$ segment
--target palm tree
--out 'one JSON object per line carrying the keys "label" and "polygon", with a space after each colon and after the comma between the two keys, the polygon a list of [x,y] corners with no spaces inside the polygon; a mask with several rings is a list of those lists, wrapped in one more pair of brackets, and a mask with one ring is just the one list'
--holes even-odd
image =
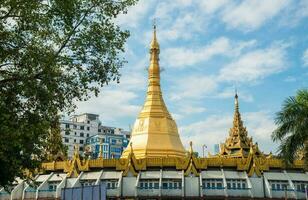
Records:
{"label": "palm tree", "polygon": [[294,159],[298,158],[298,153],[300,152],[304,155],[305,161],[305,166],[308,167],[308,89],[301,89],[303,90],[298,90],[295,97],[293,96],[287,98],[284,102],[281,110],[276,115],[275,122],[278,127],[272,134],[273,141],[280,141],[279,153],[284,161],[288,164],[293,163]]}

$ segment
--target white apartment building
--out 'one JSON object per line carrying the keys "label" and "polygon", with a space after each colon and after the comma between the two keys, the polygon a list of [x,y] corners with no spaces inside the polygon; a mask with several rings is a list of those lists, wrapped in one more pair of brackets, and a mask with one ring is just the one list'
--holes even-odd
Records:
{"label": "white apartment building", "polygon": [[86,143],[86,139],[95,135],[115,134],[116,135],[125,135],[125,138],[130,138],[130,132],[124,130],[120,128],[111,127],[107,126],[102,126],[98,116],[100,115],[88,113],[83,113],[83,114],[72,116],[69,120],[65,119],[60,120],[62,140],[64,144],[68,146],[68,158],[72,158],[74,151],[76,143],[79,147],[79,152],[82,156],[84,151],[84,146]]}
{"label": "white apartment building", "polygon": [[84,143],[85,145],[86,138],[94,135],[98,133],[98,128],[101,122],[99,120],[99,115],[87,113],[83,113],[85,114],[77,115],[73,116],[70,120],[61,120],[60,119],[62,140],[64,144],[68,146],[68,157],[71,158],[73,154],[75,144],[79,145],[79,151],[82,155],[84,148],[83,150]]}

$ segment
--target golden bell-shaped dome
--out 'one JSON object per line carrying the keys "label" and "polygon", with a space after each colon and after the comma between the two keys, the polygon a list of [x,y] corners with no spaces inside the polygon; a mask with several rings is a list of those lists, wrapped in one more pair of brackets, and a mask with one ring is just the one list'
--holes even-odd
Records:
{"label": "golden bell-shaped dome", "polygon": [[[150,65],[148,69],[148,86],[146,99],[144,105],[135,122],[132,132],[130,143],[128,147],[132,146],[133,151],[136,158],[157,157],[182,157],[186,156],[186,152],[180,139],[178,132],[177,126],[175,122],[168,111],[163,99],[160,84],[159,50],[159,45],[156,36],[156,28],[154,24],[153,38],[150,47]],[[130,151],[130,148],[126,148],[121,157],[127,157]]]}

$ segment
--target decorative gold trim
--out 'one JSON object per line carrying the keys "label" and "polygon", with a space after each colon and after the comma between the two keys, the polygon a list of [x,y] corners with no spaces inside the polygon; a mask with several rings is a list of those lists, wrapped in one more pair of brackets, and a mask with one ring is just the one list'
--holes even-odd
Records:
{"label": "decorative gold trim", "polygon": [[214,167],[225,168],[223,167],[233,168],[237,171],[246,171],[249,177],[255,174],[260,177],[263,172],[273,169],[299,169],[304,170],[304,160],[295,160],[292,166],[288,167],[285,166],[282,160],[270,156],[258,155],[256,151],[251,147],[248,156],[244,158],[228,157],[221,156],[213,157],[199,158],[193,153],[192,142],[191,146],[186,157],[180,158],[171,157],[143,158],[137,159],[134,154],[132,146],[131,146],[129,154],[127,158],[115,159],[101,159],[101,158],[93,160],[81,160],[77,152],[76,151],[72,160],[51,162],[42,164],[42,168],[47,172],[58,171],[68,172],[68,177],[75,177],[79,175],[81,171],[91,171],[100,170],[106,168],[113,169],[117,171],[123,171],[123,176],[127,176],[130,171],[135,176],[137,176],[138,172],[148,170],[153,167],[165,168],[163,167],[173,168],[176,170],[184,170],[184,175],[187,176],[193,174],[198,177],[201,170],[205,170],[210,167]]}

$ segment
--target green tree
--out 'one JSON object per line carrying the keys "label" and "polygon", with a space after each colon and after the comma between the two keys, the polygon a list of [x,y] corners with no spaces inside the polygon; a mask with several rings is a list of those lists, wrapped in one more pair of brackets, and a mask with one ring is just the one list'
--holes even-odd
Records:
{"label": "green tree", "polygon": [[75,107],[74,102],[88,99],[90,94],[99,94],[99,88],[107,84],[111,81],[119,81],[119,69],[125,62],[120,54],[124,51],[124,44],[129,35],[129,31],[123,31],[114,22],[118,14],[125,13],[128,7],[134,4],[136,0],[67,0],[2,0],[0,4],[0,186],[6,186],[13,183],[16,177],[25,178],[24,169],[32,171],[39,166],[41,161],[45,159],[43,150],[53,125],[58,118],[60,113],[71,112]]}
{"label": "green tree", "polygon": [[298,90],[296,96],[292,96],[286,99],[283,104],[281,111],[276,114],[275,122],[278,127],[272,134],[272,139],[275,141],[280,141],[279,152],[281,156],[287,164],[293,163],[294,159],[298,158],[299,153],[305,157],[305,164],[307,168],[308,158],[308,89],[301,89],[303,90]]}
{"label": "green tree", "polygon": [[66,158],[67,156],[67,152],[68,148],[67,146],[63,144],[62,140],[60,123],[59,119],[58,119],[51,123],[49,133],[47,137],[45,142],[42,147],[43,153],[42,151],[43,155],[42,157],[43,161],[52,161]]}

